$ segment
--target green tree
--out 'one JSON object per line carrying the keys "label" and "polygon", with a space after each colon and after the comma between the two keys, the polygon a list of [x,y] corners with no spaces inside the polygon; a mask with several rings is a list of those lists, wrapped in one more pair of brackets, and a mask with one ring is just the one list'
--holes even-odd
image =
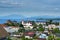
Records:
{"label": "green tree", "polygon": [[38,25],[34,22],[36,21],[32,21],[33,29],[36,29]]}
{"label": "green tree", "polygon": [[19,28],[18,32],[25,32],[25,28],[23,26]]}
{"label": "green tree", "polygon": [[10,26],[15,26],[14,23],[5,23],[5,25]]}
{"label": "green tree", "polygon": [[60,33],[60,32],[59,28],[56,28],[52,30],[54,31],[52,32],[56,33]]}
{"label": "green tree", "polygon": [[36,30],[38,31],[44,31],[44,29],[45,28],[41,27]]}
{"label": "green tree", "polygon": [[48,40],[53,40],[54,39],[53,36],[49,35],[51,36],[48,36]]}
{"label": "green tree", "polygon": [[56,40],[60,40],[60,38],[56,38]]}
{"label": "green tree", "polygon": [[36,25],[35,21],[32,21],[32,25],[35,27],[37,27],[37,23]]}
{"label": "green tree", "polygon": [[24,26],[22,24],[18,24],[20,25],[18,26],[23,28]]}
{"label": "green tree", "polygon": [[47,22],[46,20],[46,25],[52,24],[52,20],[48,20]]}
{"label": "green tree", "polygon": [[43,25],[41,24],[39,24],[39,27],[43,27]]}
{"label": "green tree", "polygon": [[49,20],[49,24],[52,24],[52,20]]}
{"label": "green tree", "polygon": [[25,32],[25,29],[24,28],[20,29],[22,28],[19,28],[18,32]]}
{"label": "green tree", "polygon": [[39,31],[44,31],[43,25],[41,24],[40,23],[38,27],[40,27],[36,29]]}
{"label": "green tree", "polygon": [[12,40],[9,36],[7,39],[8,40]]}

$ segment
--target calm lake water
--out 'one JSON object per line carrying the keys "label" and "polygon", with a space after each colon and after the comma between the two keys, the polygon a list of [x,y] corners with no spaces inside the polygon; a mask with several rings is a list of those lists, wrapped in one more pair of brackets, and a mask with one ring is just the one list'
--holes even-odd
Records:
{"label": "calm lake water", "polygon": [[[7,19],[0,19],[0,24],[6,23],[7,21]],[[20,22],[20,20],[18,19],[13,19],[15,20],[12,19],[11,21],[15,21]]]}
{"label": "calm lake water", "polygon": [[[7,19],[0,19],[0,24],[6,23],[7,21]],[[23,20],[17,19],[11,19],[11,21],[15,21],[19,22]],[[46,20],[34,20],[37,21],[42,22],[46,22]],[[53,20],[53,22],[60,22],[60,20]],[[25,21],[27,21],[26,19]]]}

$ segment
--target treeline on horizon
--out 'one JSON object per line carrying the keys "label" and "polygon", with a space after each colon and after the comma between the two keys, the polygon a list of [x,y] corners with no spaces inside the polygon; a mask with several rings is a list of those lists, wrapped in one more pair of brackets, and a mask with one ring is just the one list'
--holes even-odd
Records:
{"label": "treeline on horizon", "polygon": [[35,20],[60,20],[60,18],[38,18]]}
{"label": "treeline on horizon", "polygon": [[[7,21],[6,23],[3,23],[8,26],[22,26],[22,21],[20,22],[8,20]],[[44,23],[46,23],[46,25],[52,24],[59,25],[59,22],[53,22],[53,20],[48,20]],[[35,25],[36,25],[36,22],[38,21],[32,21],[28,20],[30,21],[23,21],[26,22],[30,22]]]}

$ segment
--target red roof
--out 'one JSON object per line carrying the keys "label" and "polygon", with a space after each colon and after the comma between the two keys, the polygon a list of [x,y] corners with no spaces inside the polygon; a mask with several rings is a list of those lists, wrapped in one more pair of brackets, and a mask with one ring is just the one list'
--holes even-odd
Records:
{"label": "red roof", "polygon": [[0,38],[3,38],[8,36],[9,35],[5,29],[1,26],[0,27]]}
{"label": "red roof", "polygon": [[32,36],[30,37],[34,36],[35,33],[33,32],[26,32],[25,35],[28,36]]}
{"label": "red roof", "polygon": [[34,32],[28,32],[29,35],[34,34]]}
{"label": "red roof", "polygon": [[4,24],[0,24],[0,26],[5,27],[7,26]]}

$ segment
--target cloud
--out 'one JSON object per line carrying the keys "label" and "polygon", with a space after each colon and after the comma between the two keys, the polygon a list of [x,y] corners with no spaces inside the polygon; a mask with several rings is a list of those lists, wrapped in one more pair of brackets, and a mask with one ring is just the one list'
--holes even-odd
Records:
{"label": "cloud", "polygon": [[[19,12],[18,15],[20,12],[28,12],[29,15],[29,12],[37,12],[36,14],[38,13],[38,14],[41,14],[41,13],[38,13],[38,12],[44,12],[44,13],[42,13],[43,14],[49,13],[50,14],[51,11],[51,14],[58,13],[60,12],[60,0],[0,0],[0,13],[2,11],[3,12],[4,11],[5,12],[6,11],[6,12],[8,11],[8,12]],[[31,14],[31,15],[33,14],[34,15],[34,13]],[[26,13],[25,13],[26,14]]]}
{"label": "cloud", "polygon": [[3,5],[0,5],[1,6],[5,6],[10,7],[8,6],[14,7],[12,6],[19,7],[24,5],[25,4],[21,1],[17,0],[1,0],[0,3],[1,4]]}
{"label": "cloud", "polygon": [[57,8],[60,4],[60,0],[1,0],[0,3],[6,5],[6,6],[10,5],[8,6],[12,6],[16,7],[14,6],[21,7],[25,7],[30,8],[28,7],[33,8],[40,8],[44,7],[42,8],[49,7],[56,7],[57,5]]}

